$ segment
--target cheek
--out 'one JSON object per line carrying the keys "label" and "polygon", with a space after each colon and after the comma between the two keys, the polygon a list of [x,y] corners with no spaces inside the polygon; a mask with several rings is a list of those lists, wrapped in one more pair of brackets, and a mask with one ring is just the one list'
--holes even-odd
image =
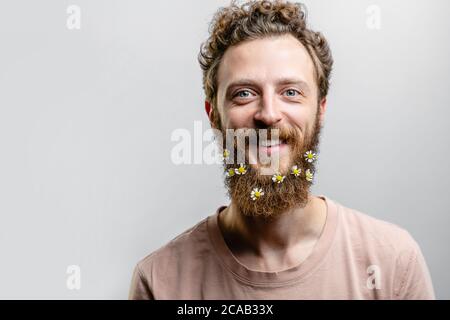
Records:
{"label": "cheek", "polygon": [[290,111],[285,113],[286,116],[290,125],[301,129],[302,131],[303,132],[308,124],[313,120],[313,115],[311,115],[309,111],[305,110],[292,110]]}
{"label": "cheek", "polygon": [[236,107],[229,110],[224,114],[224,122],[227,128],[235,128],[252,127],[253,114],[251,110],[248,110],[251,108],[243,108],[245,107],[240,108]]}

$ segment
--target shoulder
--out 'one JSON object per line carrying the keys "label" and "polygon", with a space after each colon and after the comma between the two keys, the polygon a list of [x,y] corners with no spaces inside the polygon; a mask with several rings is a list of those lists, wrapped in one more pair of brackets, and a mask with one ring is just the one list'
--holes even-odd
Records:
{"label": "shoulder", "polygon": [[162,246],[155,250],[138,261],[134,268],[129,294],[129,299],[157,299],[161,297],[161,294],[172,294],[169,292],[177,291],[179,280],[187,275],[192,275],[195,271],[200,270],[200,264],[207,259],[203,258],[209,251],[209,242],[207,238],[206,222],[208,218],[204,219],[181,233]]}
{"label": "shoulder", "polygon": [[418,244],[407,230],[394,223],[373,217],[361,211],[338,204],[340,215],[341,228],[343,229],[344,235],[357,244],[364,245],[366,250],[381,250],[386,254],[392,254],[396,256],[404,254],[410,255],[419,250]]}
{"label": "shoulder", "polygon": [[[404,299],[434,299],[434,293],[431,279],[426,262],[419,245],[409,232],[396,224],[372,217],[367,214],[355,209],[349,208],[338,204],[340,213],[341,235],[344,245],[355,259],[362,265],[379,268],[383,274],[382,278],[391,283],[392,287],[393,297]],[[368,271],[373,271],[369,267]]]}
{"label": "shoulder", "polygon": [[209,243],[206,223],[208,218],[204,218],[196,224],[182,232],[162,246],[155,250],[138,261],[136,267],[141,276],[145,278],[154,277],[156,273],[161,274],[167,274],[172,270],[174,270],[184,264],[188,265],[188,260],[192,257],[197,256],[203,252],[207,251],[209,247]]}

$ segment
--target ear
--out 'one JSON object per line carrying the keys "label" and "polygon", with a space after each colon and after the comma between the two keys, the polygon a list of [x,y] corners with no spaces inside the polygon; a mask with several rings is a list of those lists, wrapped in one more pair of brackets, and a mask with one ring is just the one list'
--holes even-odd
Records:
{"label": "ear", "polygon": [[324,121],[327,105],[327,100],[325,96],[320,102],[319,107],[318,113],[319,111],[320,124],[322,125]]}
{"label": "ear", "polygon": [[212,110],[210,102],[209,103],[206,99],[205,102],[205,110],[209,119],[211,120],[211,112]]}
{"label": "ear", "polygon": [[213,113],[214,111],[212,107],[210,102],[206,100],[205,101],[205,110],[209,120],[210,124],[212,128],[215,128],[213,120]]}

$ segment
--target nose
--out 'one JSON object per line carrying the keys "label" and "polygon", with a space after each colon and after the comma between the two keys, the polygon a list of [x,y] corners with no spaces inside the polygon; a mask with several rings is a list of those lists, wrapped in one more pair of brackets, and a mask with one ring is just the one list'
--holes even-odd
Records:
{"label": "nose", "polygon": [[271,95],[263,97],[260,107],[254,116],[255,123],[257,124],[257,127],[270,127],[275,125],[282,120],[282,115],[276,103]]}

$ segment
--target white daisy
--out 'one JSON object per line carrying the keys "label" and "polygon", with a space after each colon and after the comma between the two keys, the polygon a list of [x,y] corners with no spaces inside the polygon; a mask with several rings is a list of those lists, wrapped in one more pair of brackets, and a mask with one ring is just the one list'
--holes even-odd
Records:
{"label": "white daisy", "polygon": [[296,165],[292,167],[291,170],[291,174],[292,174],[297,177],[300,175],[301,171],[300,167],[299,169],[297,165]]}
{"label": "white daisy", "polygon": [[277,173],[272,176],[272,181],[279,184],[283,182],[285,178],[285,176],[280,175],[282,174]]}
{"label": "white daisy", "polygon": [[235,169],[233,168],[231,168],[227,170],[226,171],[225,173],[227,177],[231,177],[235,175]]}
{"label": "white daisy", "polygon": [[258,199],[262,196],[264,195],[264,193],[262,189],[260,188],[255,188],[251,191],[251,195],[250,196],[253,201],[257,200]]}
{"label": "white daisy", "polygon": [[308,151],[304,154],[304,156],[306,161],[310,163],[311,163],[317,159],[317,157],[316,153],[314,153],[310,150]]}
{"label": "white daisy", "polygon": [[223,152],[223,159],[226,160],[229,158],[230,152],[228,149],[224,149]]}
{"label": "white daisy", "polygon": [[311,182],[313,180],[314,174],[309,170],[311,169],[307,169],[305,172],[305,174],[306,180]]}
{"label": "white daisy", "polygon": [[242,175],[246,173],[247,171],[247,169],[245,165],[241,163],[238,168],[235,169],[235,173],[238,175]]}

